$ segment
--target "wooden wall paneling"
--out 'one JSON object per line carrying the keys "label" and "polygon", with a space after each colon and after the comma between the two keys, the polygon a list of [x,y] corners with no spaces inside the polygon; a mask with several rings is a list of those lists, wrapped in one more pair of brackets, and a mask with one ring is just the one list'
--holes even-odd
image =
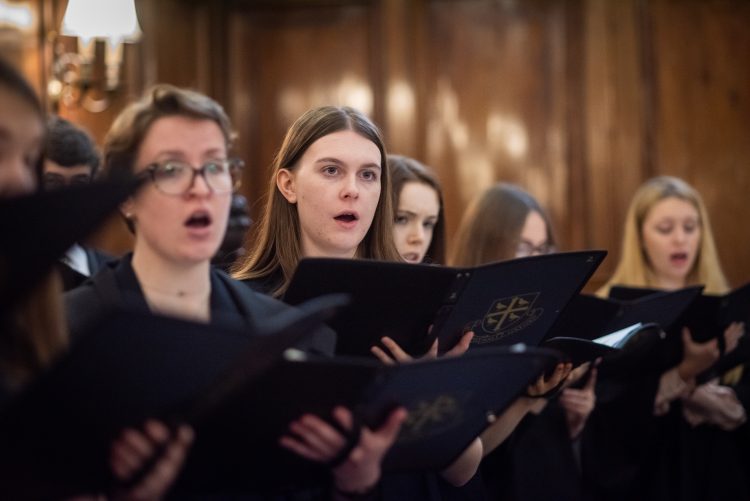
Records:
{"label": "wooden wall paneling", "polygon": [[423,126],[426,130],[426,161],[438,169],[445,187],[449,237],[454,233],[466,203],[497,180],[519,183],[534,192],[545,205],[551,204],[556,211],[562,204],[567,176],[561,137],[565,136],[564,97],[565,79],[562,70],[564,56],[564,8],[551,2],[502,3],[485,1],[450,2],[429,2],[425,54],[431,73],[427,79],[428,100]]}
{"label": "wooden wall paneling", "polygon": [[322,105],[350,105],[372,115],[374,107],[372,47],[373,30],[371,6],[361,3],[314,6],[254,6],[250,3],[234,6],[229,27],[231,46],[228,69],[232,96],[231,112],[242,138],[237,150],[247,163],[244,191],[248,197],[253,218],[257,218],[259,206],[266,191],[270,165],[289,125],[309,108]]}
{"label": "wooden wall paneling", "polygon": [[587,213],[582,222],[587,228],[586,246],[609,249],[609,256],[594,278],[593,284],[603,283],[612,272],[619,258],[625,211],[634,191],[644,178],[644,140],[645,120],[642,107],[646,101],[643,93],[644,79],[639,34],[642,21],[634,2],[609,2],[601,0],[586,1],[585,33],[585,106],[583,110],[585,123],[586,173],[588,177]]}
{"label": "wooden wall paneling", "polygon": [[750,211],[747,202],[750,185],[750,69],[748,62],[750,55],[750,3],[739,0],[723,2],[687,2],[675,3],[662,0],[650,3],[654,27],[654,46],[658,77],[654,85],[658,94],[657,163],[659,172],[683,177],[700,191],[708,207],[722,263],[730,281],[736,286],[750,280],[750,262],[747,258],[750,239],[747,222]]}
{"label": "wooden wall paneling", "polygon": [[377,53],[380,57],[381,70],[373,72],[380,84],[381,92],[376,94],[376,103],[382,103],[382,128],[386,137],[388,152],[415,157],[422,161],[420,144],[423,136],[419,121],[421,106],[420,97],[424,95],[421,79],[424,75],[421,56],[424,16],[424,1],[420,0],[405,2],[401,0],[381,0],[378,11],[380,15],[376,17],[379,39],[373,42],[379,47]]}

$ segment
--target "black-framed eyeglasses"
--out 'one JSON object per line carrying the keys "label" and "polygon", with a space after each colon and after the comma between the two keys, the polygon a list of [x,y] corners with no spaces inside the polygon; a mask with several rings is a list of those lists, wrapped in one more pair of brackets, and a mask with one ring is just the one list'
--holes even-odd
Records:
{"label": "black-framed eyeglasses", "polygon": [[241,171],[244,164],[240,159],[233,158],[231,159],[214,160],[204,163],[201,167],[197,168],[185,162],[170,160],[149,164],[143,172],[148,174],[157,189],[167,195],[179,196],[188,192],[194,184],[198,174],[202,177],[211,191],[216,194],[225,194],[234,192],[241,185]]}
{"label": "black-framed eyeglasses", "polygon": [[549,254],[555,252],[555,248],[554,245],[547,243],[540,244],[539,246],[535,246],[527,241],[520,241],[516,249],[516,257],[526,257],[534,255],[544,255]]}

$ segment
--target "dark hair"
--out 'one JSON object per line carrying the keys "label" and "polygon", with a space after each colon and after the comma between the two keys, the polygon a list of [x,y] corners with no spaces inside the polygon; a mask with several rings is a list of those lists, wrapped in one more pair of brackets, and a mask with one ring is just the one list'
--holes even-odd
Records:
{"label": "dark hair", "polygon": [[47,125],[47,134],[44,149],[44,158],[52,161],[63,167],[70,167],[85,165],[91,167],[91,178],[95,177],[100,162],[100,158],[95,143],[88,133],[63,118],[55,116],[49,119]]}
{"label": "dark hair", "polygon": [[445,229],[443,195],[441,186],[434,172],[428,167],[414,159],[405,156],[389,154],[387,160],[389,172],[391,176],[394,219],[398,211],[399,201],[404,184],[408,182],[416,182],[428,185],[436,192],[439,203],[438,217],[433,232],[432,239],[425,255],[425,261],[434,263],[445,264]]}
{"label": "dark hair", "polygon": [[474,266],[514,258],[524,224],[529,213],[536,212],[541,216],[547,229],[547,243],[554,246],[555,241],[549,217],[532,195],[515,185],[504,183],[498,183],[485,191],[471,203],[465,212],[456,234],[449,263],[453,266]]}

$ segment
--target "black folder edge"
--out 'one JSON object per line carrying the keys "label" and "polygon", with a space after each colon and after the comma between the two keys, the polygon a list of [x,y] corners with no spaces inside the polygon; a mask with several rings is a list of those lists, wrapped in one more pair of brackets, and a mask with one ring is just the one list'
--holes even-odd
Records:
{"label": "black folder edge", "polygon": [[[284,352],[283,361],[257,382],[249,381],[231,399],[236,405],[229,414],[214,415],[214,427],[223,425],[235,430],[238,423],[252,423],[258,408],[255,402],[268,402],[267,416],[276,416],[274,408],[287,416],[282,419],[274,418],[272,428],[250,429],[249,436],[234,440],[224,448],[221,429],[192,459],[176,487],[176,493],[229,494],[241,492],[271,492],[283,485],[286,489],[305,488],[323,483],[328,476],[327,466],[298,457],[278,445],[278,434],[284,434],[288,419],[296,419],[302,413],[312,413],[336,427],[330,411],[336,406],[344,406],[353,412],[356,423],[375,428],[381,425],[394,408],[403,406],[410,410],[437,396],[466,396],[465,404],[473,407],[458,414],[466,420],[442,429],[440,423],[426,426],[440,435],[403,437],[409,425],[404,425],[396,443],[383,460],[383,471],[394,472],[425,470],[439,471],[456,459],[476,437],[490,425],[493,416],[503,412],[546,368],[559,360],[559,353],[545,348],[528,348],[521,344],[508,347],[493,347],[456,357],[446,357],[391,366],[359,357],[342,357],[330,358],[288,350]],[[326,374],[328,380],[342,381],[342,391],[335,393],[317,383],[311,394],[298,387],[296,376],[307,373]],[[521,378],[503,387],[494,375],[503,374],[506,358],[524,366]],[[503,395],[496,404],[483,407],[487,392],[480,388],[466,388],[468,381],[479,381],[494,389],[492,395]],[[260,459],[247,454],[241,445],[271,448]],[[295,398],[284,398],[285,388],[302,395],[314,404],[312,409]],[[442,389],[434,385],[434,374],[450,380],[450,388]],[[216,472],[206,472],[205,467],[216,467],[215,450],[224,450]],[[479,367],[492,367],[494,372],[488,374],[470,370]],[[436,436],[442,447],[449,446],[439,452],[428,445],[435,444]],[[271,401],[261,399],[270,394],[279,396]],[[345,382],[342,378],[343,374],[353,376]],[[257,391],[259,383],[262,390],[260,400]],[[362,380],[351,386],[349,380]],[[256,441],[261,434],[263,445]],[[403,457],[411,458],[405,465]],[[465,377],[454,377],[457,372]],[[218,486],[215,473],[220,477]],[[200,441],[200,428],[196,434]]]}
{"label": "black folder edge", "polygon": [[[55,407],[55,402],[40,400],[40,395],[47,395],[56,401],[70,396],[73,388],[70,374],[78,369],[69,361],[101,344],[102,330],[113,322],[122,322],[128,325],[148,324],[177,331],[187,326],[210,335],[225,335],[241,341],[242,350],[238,351],[234,360],[228,360],[213,382],[207,381],[201,385],[204,390],[189,402],[176,402],[174,407],[154,411],[142,417],[160,419],[169,425],[188,423],[199,428],[204,418],[222,404],[223,399],[232,397],[232,391],[247,379],[259,377],[280,359],[285,350],[322,326],[322,322],[350,300],[345,294],[322,296],[279,314],[265,322],[255,335],[249,338],[245,330],[248,325],[216,326],[195,323],[186,320],[119,308],[110,308],[92,323],[86,333],[73,342],[68,353],[63,355],[0,410],[0,423],[24,423],[23,414],[30,409]],[[74,495],[108,490],[114,483],[104,457],[84,458],[85,466],[96,476],[69,480],[46,476],[37,460],[26,457],[13,477],[8,477],[6,470],[0,476],[5,487],[0,491],[14,495],[43,498]],[[143,422],[126,422],[122,417],[112,416],[119,422],[99,426],[97,435],[102,441],[95,450],[107,450],[118,432],[128,426],[140,426]],[[83,385],[101,386],[106,384],[103,379],[84,379]],[[13,433],[0,433],[0,443],[14,442]],[[13,464],[17,460],[0,453],[0,464]],[[40,419],[57,419],[51,410],[45,417],[35,416],[35,424]],[[54,466],[64,452],[58,449],[54,452],[58,459],[49,459]],[[83,423],[97,416],[81,415],[79,421]],[[63,378],[65,386],[59,390],[54,389]],[[111,350],[111,357],[118,357],[118,352]],[[65,448],[64,455],[75,452]],[[112,374],[114,381],[120,376]],[[114,389],[111,395],[118,395]]]}
{"label": "black folder edge", "polygon": [[[395,339],[404,350],[416,356],[427,350],[437,338],[441,339],[440,351],[445,352],[460,339],[461,333],[439,333],[441,321],[449,317],[456,301],[454,296],[460,292],[466,279],[486,268],[501,266],[513,266],[515,262],[533,260],[552,260],[567,256],[578,255],[585,256],[592,264],[586,275],[582,276],[575,290],[571,290],[570,297],[574,297],[585,285],[606,256],[607,252],[603,250],[585,250],[524,258],[483,265],[473,268],[455,268],[436,266],[366,260],[351,260],[316,258],[306,259],[301,262],[296,271],[285,300],[293,304],[313,295],[307,295],[299,282],[315,273],[314,266],[324,267],[328,272],[346,273],[348,269],[390,269],[410,271],[414,274],[423,273],[447,276],[445,290],[441,292],[440,300],[428,305],[423,301],[414,301],[412,310],[420,312],[415,316],[428,317],[420,331],[413,331],[411,340]],[[380,337],[371,339],[366,352],[358,349],[357,356],[370,356],[369,346],[378,345]],[[338,332],[341,344],[341,337],[356,334],[351,332]],[[420,344],[421,352],[415,353],[410,348]],[[348,290],[335,291],[328,290],[324,292],[352,292]],[[423,336],[419,342],[413,340],[418,336]],[[428,313],[424,308],[431,308]],[[430,331],[430,324],[435,327]],[[552,321],[550,328],[555,327]],[[354,302],[359,300],[354,296]]]}
{"label": "black folder edge", "polygon": [[335,315],[337,311],[349,304],[351,298],[346,294],[329,294],[308,300],[275,317],[271,321],[264,324],[264,330],[269,330],[273,332],[260,338],[260,346],[247,350],[233,362],[231,368],[205,392],[205,397],[197,400],[180,418],[199,427],[209,413],[216,411],[226,400],[240,393],[245,385],[254,381],[267,371],[283,357],[286,350],[311,332],[323,326],[325,321]]}
{"label": "black folder edge", "polygon": [[[587,261],[593,264],[586,274],[582,276],[576,288],[571,290],[568,301],[561,305],[553,320],[550,324],[545,335],[540,342],[553,330],[560,316],[571,299],[578,295],[599,267],[608,254],[606,250],[592,249],[588,250],[561,252],[537,256],[531,256],[482,265],[473,268],[457,268],[457,280],[462,291],[469,279],[470,272],[474,274],[488,268],[498,266],[510,266],[520,261],[556,259],[560,257],[578,255],[587,255]],[[438,329],[433,329],[433,335],[441,340],[440,352],[443,353],[449,350],[458,343],[465,332],[450,333],[446,332],[439,332]],[[451,312],[443,307],[442,315],[446,318],[450,317]],[[476,337],[472,342],[472,346],[480,346]],[[459,294],[460,291],[454,290],[451,294]],[[440,323],[436,320],[436,324]]]}
{"label": "black folder edge", "polygon": [[0,249],[0,315],[12,310],[47,274],[67,249],[90,234],[106,220],[140,185],[141,181],[129,176],[119,176],[90,184],[46,192],[42,191],[11,198],[0,199],[0,234],[4,235]]}

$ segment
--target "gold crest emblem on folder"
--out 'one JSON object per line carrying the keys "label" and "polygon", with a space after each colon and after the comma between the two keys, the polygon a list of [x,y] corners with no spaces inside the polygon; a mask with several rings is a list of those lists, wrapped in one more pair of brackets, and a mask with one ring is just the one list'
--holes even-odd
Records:
{"label": "gold crest emblem on folder", "polygon": [[534,308],[540,294],[535,292],[498,299],[493,302],[481,323],[481,332],[476,332],[478,339],[474,339],[480,343],[492,342],[522,330],[538,319],[543,312],[543,308]]}
{"label": "gold crest emblem on folder", "polygon": [[397,442],[402,443],[437,435],[462,423],[463,417],[462,404],[466,397],[462,398],[458,395],[442,394],[432,399],[428,398],[420,401],[408,409],[408,417],[401,429]]}

